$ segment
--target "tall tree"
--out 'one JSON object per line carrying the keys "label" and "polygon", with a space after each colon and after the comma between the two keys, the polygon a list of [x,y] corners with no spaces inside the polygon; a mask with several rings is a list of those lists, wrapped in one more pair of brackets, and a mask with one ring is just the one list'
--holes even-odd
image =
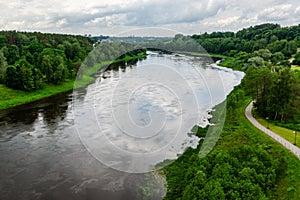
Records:
{"label": "tall tree", "polygon": [[5,83],[5,79],[6,71],[8,66],[6,60],[6,59],[3,54],[3,53],[0,49],[0,83]]}

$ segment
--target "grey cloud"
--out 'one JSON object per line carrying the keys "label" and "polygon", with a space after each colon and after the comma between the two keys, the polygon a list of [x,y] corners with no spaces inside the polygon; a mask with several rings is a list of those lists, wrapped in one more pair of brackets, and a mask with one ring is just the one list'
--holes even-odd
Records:
{"label": "grey cloud", "polygon": [[187,23],[196,22],[208,17],[215,15],[222,6],[224,6],[224,1],[217,0],[213,1],[175,1],[170,0],[166,1],[162,1],[159,3],[155,2],[151,2],[141,5],[136,5],[131,7],[128,11],[127,17],[125,21],[126,25],[142,25],[142,26],[171,24],[182,23]]}
{"label": "grey cloud", "polygon": [[247,0],[172,0],[131,0],[127,1],[115,0],[101,0],[103,1],[92,0],[85,2],[77,0],[51,0],[47,1],[33,0],[27,0],[23,1],[15,0],[0,0],[2,5],[0,9],[2,16],[0,19],[0,28],[7,29],[56,32],[79,33],[110,34],[114,33],[118,30],[142,27],[158,27],[175,28],[178,32],[198,33],[202,31],[236,30],[246,26],[253,25],[259,23],[272,22],[286,24],[292,24],[299,23],[300,4],[299,0],[252,0],[251,2]]}
{"label": "grey cloud", "polygon": [[293,15],[295,7],[294,9],[292,5],[293,4],[282,4],[280,5],[279,5],[264,9],[263,11],[259,13],[258,18],[261,20],[278,21],[280,21],[285,20],[289,18],[294,17]]}

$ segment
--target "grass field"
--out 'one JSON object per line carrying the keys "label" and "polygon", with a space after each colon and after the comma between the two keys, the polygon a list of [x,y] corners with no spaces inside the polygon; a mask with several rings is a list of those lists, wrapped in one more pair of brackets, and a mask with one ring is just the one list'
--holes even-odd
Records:
{"label": "grass field", "polygon": [[2,84],[0,84],[0,110],[1,110],[19,105],[26,103],[27,103],[41,99],[47,97],[60,93],[72,90],[73,89],[74,81],[72,80],[68,80],[59,85],[60,86],[52,85],[48,85],[44,88],[36,91],[31,92],[27,92],[19,90],[16,90],[9,88]]}
{"label": "grass field", "polygon": [[[293,144],[294,144],[295,140],[295,134],[292,132],[295,130],[288,129],[283,127],[277,126],[274,124],[270,122],[267,122],[265,119],[261,118],[256,118],[257,121],[261,124],[267,128],[268,126],[269,128],[269,129],[282,137],[289,141]],[[300,132],[297,134],[296,141],[298,141],[296,146],[300,147]]]}
{"label": "grass field", "polygon": [[293,70],[299,70],[300,72],[300,66],[296,65],[292,65],[291,68]]}

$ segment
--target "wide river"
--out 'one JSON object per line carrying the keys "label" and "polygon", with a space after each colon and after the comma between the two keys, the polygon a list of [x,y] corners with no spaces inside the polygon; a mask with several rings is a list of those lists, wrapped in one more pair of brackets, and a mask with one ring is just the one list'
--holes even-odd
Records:
{"label": "wide river", "polygon": [[148,58],[133,63],[119,64],[111,66],[102,73],[97,75],[97,80],[86,88],[67,93],[57,95],[53,97],[0,112],[0,199],[64,199],[101,199],[105,200],[124,199],[161,199],[165,192],[164,186],[166,180],[158,173],[153,168],[162,161],[175,159],[188,147],[196,147],[199,140],[196,136],[189,134],[194,125],[204,126],[209,123],[210,113],[214,106],[222,102],[234,87],[239,84],[244,75],[242,72],[235,71],[217,66],[211,59],[181,55],[171,55],[149,52]]}

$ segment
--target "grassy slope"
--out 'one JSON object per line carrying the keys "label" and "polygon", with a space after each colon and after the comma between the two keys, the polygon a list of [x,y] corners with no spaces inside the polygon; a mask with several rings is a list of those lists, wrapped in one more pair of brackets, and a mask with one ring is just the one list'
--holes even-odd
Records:
{"label": "grassy slope", "polygon": [[[265,120],[261,118],[256,118],[257,121],[261,124],[266,127],[269,127],[269,129],[282,137],[289,141],[293,144],[294,144],[294,140],[295,136],[293,132],[293,130],[278,126],[270,122],[269,123]],[[300,133],[298,134],[296,139],[298,142],[297,141],[297,146],[300,147]]]}
{"label": "grassy slope", "polygon": [[235,117],[234,119],[230,119],[231,116],[227,116],[224,128],[222,132],[221,137],[214,151],[227,151],[225,150],[234,147],[232,146],[247,145],[262,146],[268,150],[275,158],[281,159],[285,159],[286,163],[286,168],[285,173],[280,175],[277,179],[277,186],[274,191],[274,199],[300,199],[300,163],[298,159],[281,145],[268,136],[263,133],[253,126],[246,118],[244,114],[245,107],[246,107],[250,99],[245,99],[239,106],[236,110]]}
{"label": "grassy slope", "polygon": [[291,68],[293,70],[299,70],[300,72],[300,66],[294,65],[292,65]]}
{"label": "grassy slope", "polygon": [[43,89],[31,92],[27,92],[19,90],[16,90],[9,88],[2,84],[0,84],[0,110],[1,110],[12,107],[22,104],[31,102],[40,99],[60,93],[72,90],[73,89],[74,81],[72,80],[68,80],[59,85],[60,86],[52,85],[48,85],[44,88]]}
{"label": "grassy slope", "polygon": [[83,77],[79,80],[74,81],[69,79],[59,85],[47,85],[42,89],[36,91],[28,92],[23,91],[19,90],[16,90],[9,88],[2,84],[0,84],[0,110],[9,108],[34,101],[47,97],[60,93],[70,91],[77,88],[84,87],[92,82],[96,79],[90,76],[94,74],[98,71],[103,67],[108,65],[114,62],[127,61],[134,59],[141,58],[145,56],[144,54],[140,54],[133,57],[126,56],[125,59],[121,60],[108,61],[98,64],[97,64],[90,68],[84,71]]}
{"label": "grassy slope", "polygon": [[[274,159],[280,160],[283,166],[281,167],[285,169],[283,173],[277,176],[276,185],[273,192],[273,199],[279,200],[288,199],[300,199],[300,163],[298,159],[291,153],[271,138],[260,131],[251,124],[246,118],[244,114],[245,108],[250,101],[250,99],[246,97],[243,97],[236,106],[234,113],[227,112],[226,119],[221,135],[216,145],[210,153],[224,153],[233,148],[233,147],[246,146],[261,147],[267,150],[271,154]],[[198,156],[198,151],[193,151],[191,156],[191,151],[186,152],[182,155],[184,158],[186,153],[189,157],[194,155]],[[234,95],[238,89],[236,89],[229,95]],[[181,162],[179,158],[173,163]],[[169,185],[173,183],[168,182]]]}
{"label": "grassy slope", "polygon": [[[250,99],[243,101],[242,105],[237,108],[237,113],[236,122],[231,121],[227,119],[225,123],[224,130],[222,133],[221,139],[218,144],[216,149],[230,148],[231,146],[240,145],[245,143],[245,139],[243,135],[248,135],[247,139],[251,139],[251,145],[266,145],[271,147],[270,152],[278,158],[283,157],[286,161],[287,164],[285,174],[282,174],[277,180],[277,186],[274,191],[274,199],[300,199],[300,163],[298,159],[281,145],[271,138],[253,126],[246,118],[244,114],[245,109],[250,100]],[[235,69],[240,70],[239,64],[233,57],[229,57],[219,65]],[[235,128],[231,131],[227,132],[225,127],[232,127],[233,123],[237,123],[238,127]],[[235,91],[231,92],[234,93]]]}
{"label": "grassy slope", "polygon": [[223,59],[223,58],[225,59],[229,59],[230,57],[219,54],[207,54],[196,52],[191,52],[181,51],[177,51],[175,52],[187,55],[198,56],[207,56]]}
{"label": "grassy slope", "polygon": [[[244,111],[251,99],[246,97],[243,98],[245,99],[241,99],[239,104],[235,110],[234,114],[227,113],[226,120],[222,131],[221,136],[218,141],[212,152],[225,152],[233,147],[243,146],[244,145],[257,146],[261,146],[268,150],[269,153],[276,159],[282,160],[284,164],[284,173],[278,175],[276,182],[276,186],[273,192],[273,199],[279,200],[292,199],[300,199],[300,163],[298,159],[290,152],[281,145],[271,138],[253,126],[246,118],[244,114]],[[241,70],[239,63],[233,58],[227,56],[226,60],[221,63],[221,66],[226,67],[232,68],[237,70]],[[236,89],[229,95],[234,95],[238,90]],[[195,155],[199,154],[195,151]],[[186,155],[184,153],[182,156]]]}

